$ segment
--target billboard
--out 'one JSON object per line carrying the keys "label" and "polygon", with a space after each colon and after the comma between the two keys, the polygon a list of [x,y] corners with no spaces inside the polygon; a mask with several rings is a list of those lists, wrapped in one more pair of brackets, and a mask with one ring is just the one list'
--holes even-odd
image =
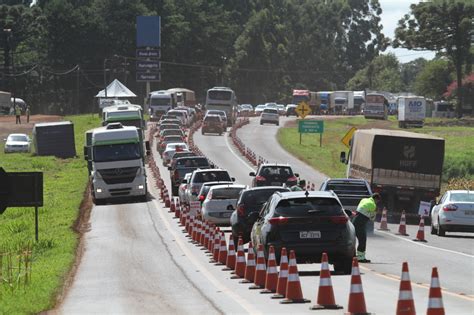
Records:
{"label": "billboard", "polygon": [[136,21],[136,47],[161,47],[161,20],[160,16],[137,16]]}

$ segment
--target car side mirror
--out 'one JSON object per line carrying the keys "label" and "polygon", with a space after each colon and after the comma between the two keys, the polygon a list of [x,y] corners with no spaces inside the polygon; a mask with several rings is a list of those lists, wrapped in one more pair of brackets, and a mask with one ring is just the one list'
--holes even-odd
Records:
{"label": "car side mirror", "polygon": [[251,172],[250,171],[249,176],[251,176],[255,177],[256,176],[255,172]]}
{"label": "car side mirror", "polygon": [[233,177],[231,177],[231,181],[234,182],[235,182],[235,178]]}
{"label": "car side mirror", "polygon": [[347,163],[346,158],[346,151],[345,153],[344,151],[340,153],[340,162],[343,163]]}
{"label": "car side mirror", "polygon": [[295,173],[293,174],[297,177],[299,177],[299,173]]}

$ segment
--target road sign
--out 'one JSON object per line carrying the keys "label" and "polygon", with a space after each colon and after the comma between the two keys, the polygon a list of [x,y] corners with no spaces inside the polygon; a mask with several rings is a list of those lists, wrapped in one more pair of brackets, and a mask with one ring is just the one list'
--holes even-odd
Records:
{"label": "road sign", "polygon": [[298,129],[299,133],[323,133],[324,129],[324,121],[320,120],[299,120]]}
{"label": "road sign", "polygon": [[161,73],[159,72],[137,72],[136,75],[136,81],[147,81],[160,82],[161,80]]}
{"label": "road sign", "polygon": [[357,129],[358,128],[352,127],[344,136],[341,140],[341,142],[349,148],[350,146],[350,142],[354,133]]}
{"label": "road sign", "polygon": [[161,21],[160,16],[136,16],[136,47],[161,47]]}
{"label": "road sign", "polygon": [[136,67],[137,71],[148,71],[146,70],[155,71],[159,71],[161,67],[161,65],[160,61],[156,60],[140,60],[136,62]]}
{"label": "road sign", "polygon": [[311,109],[307,103],[303,101],[304,102],[299,103],[295,110],[299,117],[300,117],[303,119],[308,115],[311,113]]}
{"label": "road sign", "polygon": [[136,52],[136,57],[139,58],[149,58],[160,59],[161,55],[161,50],[159,49],[137,49]]}

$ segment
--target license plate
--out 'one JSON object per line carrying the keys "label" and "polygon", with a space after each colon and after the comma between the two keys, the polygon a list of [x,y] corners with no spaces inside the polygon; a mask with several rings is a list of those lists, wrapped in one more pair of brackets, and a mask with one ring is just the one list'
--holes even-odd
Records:
{"label": "license plate", "polygon": [[321,232],[319,231],[301,231],[300,234],[300,238],[303,239],[310,239],[321,238]]}
{"label": "license plate", "polygon": [[281,186],[281,183],[279,182],[271,182],[271,185],[274,186]]}
{"label": "license plate", "polygon": [[474,215],[474,211],[472,210],[466,210],[465,213],[467,215]]}
{"label": "license plate", "polygon": [[221,213],[221,217],[227,218],[231,217],[232,213],[233,212],[228,212],[226,213]]}

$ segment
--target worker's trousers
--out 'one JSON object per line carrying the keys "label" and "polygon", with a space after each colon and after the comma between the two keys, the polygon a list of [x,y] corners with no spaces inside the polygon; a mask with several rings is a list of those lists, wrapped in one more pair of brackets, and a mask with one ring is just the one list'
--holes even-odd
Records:
{"label": "worker's trousers", "polygon": [[357,236],[358,244],[357,251],[365,253],[366,249],[367,233],[366,228],[368,221],[369,223],[369,218],[364,215],[360,213],[357,213],[352,220],[352,222],[355,228],[356,238]]}

